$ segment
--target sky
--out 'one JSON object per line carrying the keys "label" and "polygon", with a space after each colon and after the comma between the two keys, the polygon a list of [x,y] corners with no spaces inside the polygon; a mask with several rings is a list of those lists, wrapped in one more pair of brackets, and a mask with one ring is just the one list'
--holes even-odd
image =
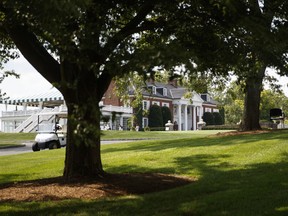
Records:
{"label": "sky", "polygon": [[9,97],[14,99],[26,96],[31,96],[40,94],[49,91],[53,86],[41,75],[34,69],[24,57],[20,57],[19,59],[9,61],[8,63],[4,65],[4,71],[9,70],[14,70],[18,74],[20,74],[20,78],[18,79],[12,76],[5,78],[3,82],[0,84],[0,88],[2,92],[6,92]]}
{"label": "sky", "polygon": [[[50,90],[53,86],[42,76],[30,65],[24,57],[20,57],[19,59],[9,61],[8,63],[4,65],[4,70],[13,70],[21,76],[18,80],[14,77],[9,77],[5,78],[3,82],[0,84],[0,88],[2,92],[6,92],[8,97],[15,99],[27,96],[31,96],[40,94],[45,93]],[[279,82],[283,87],[284,92],[287,97],[288,95],[288,89],[287,85],[288,81],[288,77],[280,77]],[[276,75],[271,69],[269,73]]]}

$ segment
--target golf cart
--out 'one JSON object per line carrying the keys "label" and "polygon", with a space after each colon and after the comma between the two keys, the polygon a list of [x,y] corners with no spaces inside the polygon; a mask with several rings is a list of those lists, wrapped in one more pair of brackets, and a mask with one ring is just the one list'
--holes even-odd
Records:
{"label": "golf cart", "polygon": [[63,147],[67,146],[66,145],[66,130],[65,130],[67,123],[67,114],[65,113],[59,113],[53,114],[49,113],[51,114],[40,114],[38,117],[38,133],[35,138],[35,141],[32,146],[32,150],[35,151],[40,151],[40,149],[55,149]]}

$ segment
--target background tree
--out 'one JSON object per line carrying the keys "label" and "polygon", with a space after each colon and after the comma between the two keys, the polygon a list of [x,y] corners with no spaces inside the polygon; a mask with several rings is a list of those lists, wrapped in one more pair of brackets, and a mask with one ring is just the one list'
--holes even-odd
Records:
{"label": "background tree", "polygon": [[263,82],[266,75],[266,70],[269,66],[278,69],[278,72],[287,73],[287,40],[283,40],[283,37],[287,37],[287,32],[284,26],[286,21],[282,20],[283,15],[286,13],[284,8],[286,3],[283,1],[275,1],[271,2],[265,1],[252,0],[250,1],[235,1],[227,7],[237,12],[232,14],[233,20],[230,30],[229,37],[227,37],[231,50],[239,56],[238,60],[234,66],[234,73],[242,82],[245,95],[244,104],[244,110],[242,120],[243,126],[243,130],[253,130],[261,128],[259,123],[260,113],[260,96],[263,89]]}
{"label": "background tree", "polygon": [[[244,130],[249,130],[260,129],[259,120],[260,93],[263,89],[263,81],[266,75],[266,67],[273,67],[280,74],[287,74],[287,36],[287,2],[283,0],[275,1],[257,1],[259,0],[239,1],[212,1],[198,2],[197,7],[192,7],[188,4],[183,4],[183,10],[179,10],[177,15],[179,19],[175,19],[175,26],[176,26],[180,18],[182,25],[174,28],[177,29],[175,36],[190,54],[190,58],[185,64],[188,74],[194,74],[200,71],[205,71],[213,76],[218,76],[227,77],[231,75],[231,71],[237,77],[239,82],[243,80],[243,90],[245,94],[244,106],[244,110],[242,118]],[[188,24],[192,22],[197,23],[197,28]],[[200,36],[205,43],[197,43]],[[198,14],[192,17],[191,14]]]}
{"label": "background tree", "polygon": [[[234,81],[229,84],[226,88],[222,89],[214,89],[213,94],[216,100],[219,101],[221,106],[225,112],[225,122],[228,124],[235,124],[240,122],[244,109],[244,94],[241,88],[242,85]],[[284,113],[288,112],[287,108],[288,106],[287,102],[287,98],[284,94],[280,89],[280,88],[274,80],[271,87],[270,83],[266,83],[269,89],[264,89],[261,94],[260,113],[260,121],[270,121],[270,109],[275,108],[279,108],[283,109]]]}
{"label": "background tree", "polygon": [[[3,65],[9,61],[9,60],[14,59],[19,57],[19,53],[15,50],[12,48],[14,48],[14,44],[7,35],[2,32],[1,33],[1,28],[3,31],[3,27],[1,25],[0,27],[0,85],[4,80],[5,78],[9,76],[13,76],[17,78],[19,78],[19,75],[14,71],[4,71]],[[7,97],[6,93],[1,90],[0,91],[0,100],[7,99],[8,95]],[[0,14],[0,22],[2,18],[3,19]]]}
{"label": "background tree", "polygon": [[270,109],[276,108],[280,108],[287,116],[288,112],[288,98],[281,92],[270,90],[263,90],[261,94],[260,114],[260,120],[265,121],[270,121]]}
{"label": "background tree", "polygon": [[225,88],[215,89],[217,88],[213,89],[213,93],[215,100],[216,100],[221,104],[219,105],[223,108],[225,115],[225,123],[228,124],[235,124],[240,122],[242,118],[244,109],[244,95],[241,84],[235,81],[228,83],[227,84]]}

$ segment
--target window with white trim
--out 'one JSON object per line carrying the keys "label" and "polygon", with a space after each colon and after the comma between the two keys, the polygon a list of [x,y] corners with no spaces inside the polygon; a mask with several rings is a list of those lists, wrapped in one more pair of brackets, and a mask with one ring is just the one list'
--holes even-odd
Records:
{"label": "window with white trim", "polygon": [[160,106],[160,102],[158,101],[153,101],[152,103],[153,105],[157,105]]}
{"label": "window with white trim", "polygon": [[163,96],[167,96],[167,88],[163,88]]}
{"label": "window with white trim", "polygon": [[150,93],[155,95],[156,93],[156,87],[154,86],[148,86],[148,89],[152,92]]}
{"label": "window with white trim", "polygon": [[142,128],[148,127],[148,122],[149,124],[148,120],[149,119],[144,117],[142,123]]}
{"label": "window with white trim", "polygon": [[169,103],[162,103],[162,106],[168,107],[169,109]]}
{"label": "window with white trim", "polygon": [[149,101],[144,100],[143,103],[143,110],[148,110],[150,106],[150,105]]}
{"label": "window with white trim", "polygon": [[211,108],[207,108],[206,106],[205,111],[206,112],[211,112],[212,111]]}

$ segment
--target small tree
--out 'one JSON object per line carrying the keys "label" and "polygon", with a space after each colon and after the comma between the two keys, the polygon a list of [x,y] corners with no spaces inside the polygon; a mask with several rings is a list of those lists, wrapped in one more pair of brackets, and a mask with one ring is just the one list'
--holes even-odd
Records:
{"label": "small tree", "polygon": [[169,108],[165,106],[164,106],[162,107],[161,108],[163,121],[163,125],[164,127],[166,123],[170,120],[171,120],[171,112]]}
{"label": "small tree", "polygon": [[162,114],[161,107],[155,104],[150,107],[148,118],[149,120],[149,126],[150,128],[157,127],[162,127],[163,125],[163,119]]}
{"label": "small tree", "polygon": [[210,112],[205,112],[203,115],[203,121],[206,122],[206,125],[214,125],[215,123],[214,119],[214,115]]}

